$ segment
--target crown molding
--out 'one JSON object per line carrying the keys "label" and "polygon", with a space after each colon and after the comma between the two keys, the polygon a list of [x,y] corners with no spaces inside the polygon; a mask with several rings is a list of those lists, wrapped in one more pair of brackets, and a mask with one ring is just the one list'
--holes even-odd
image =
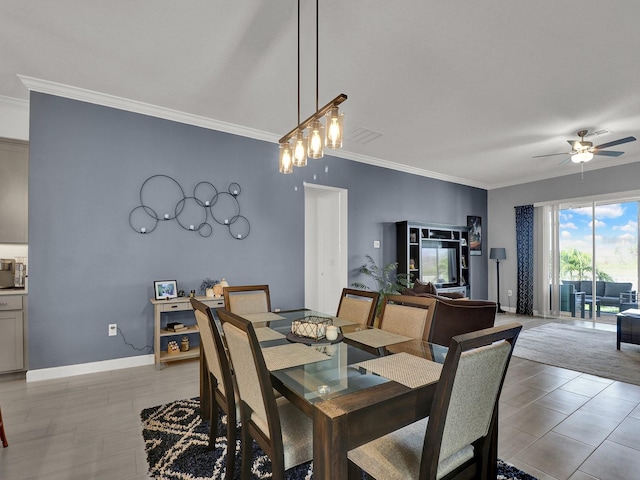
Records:
{"label": "crown molding", "polygon": [[[76,87],[18,74],[19,78],[29,90],[85,102],[172,121],[273,143],[278,143],[279,136],[271,133],[183,112],[138,101]],[[468,179],[450,176],[373,157],[350,152],[343,150],[338,150],[333,156],[411,174],[488,190],[488,186]]]}
{"label": "crown molding", "polygon": [[277,135],[266,132],[216,120],[206,117],[187,113],[134,100],[58,83],[18,74],[19,78],[29,90],[62,97],[131,112],[214,130],[230,133],[241,136],[276,143],[278,139]]}
{"label": "crown molding", "polygon": [[366,164],[377,166],[406,173],[444,181],[488,190],[488,186],[479,182],[475,182],[465,178],[451,176],[440,173],[389,161],[369,156],[357,154],[340,149],[339,154],[332,155]]}
{"label": "crown molding", "polygon": [[24,111],[28,113],[29,109],[29,104],[28,100],[26,100],[0,95],[0,108],[10,108]]}

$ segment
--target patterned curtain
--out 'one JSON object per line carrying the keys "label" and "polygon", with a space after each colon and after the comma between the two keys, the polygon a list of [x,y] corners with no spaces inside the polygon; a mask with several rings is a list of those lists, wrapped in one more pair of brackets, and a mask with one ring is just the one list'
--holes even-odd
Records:
{"label": "patterned curtain", "polygon": [[528,315],[533,315],[534,281],[534,209],[533,205],[515,206],[516,216],[516,233],[517,255],[517,306],[516,313]]}

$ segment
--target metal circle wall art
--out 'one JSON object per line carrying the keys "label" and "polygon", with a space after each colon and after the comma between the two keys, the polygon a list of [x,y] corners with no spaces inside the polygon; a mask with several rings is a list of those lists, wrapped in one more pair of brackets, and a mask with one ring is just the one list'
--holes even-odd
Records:
{"label": "metal circle wall art", "polygon": [[136,233],[143,234],[149,234],[156,230],[159,223],[165,221],[176,221],[183,230],[190,232],[196,232],[202,237],[210,237],[214,232],[213,223],[226,227],[232,238],[239,240],[247,238],[250,232],[250,222],[245,216],[241,215],[239,199],[242,190],[237,182],[230,183],[226,191],[219,191],[211,182],[201,181],[194,187],[192,196],[187,196],[181,185],[174,178],[161,174],[150,176],[143,182],[139,193],[140,205],[133,208],[129,215],[129,224]]}

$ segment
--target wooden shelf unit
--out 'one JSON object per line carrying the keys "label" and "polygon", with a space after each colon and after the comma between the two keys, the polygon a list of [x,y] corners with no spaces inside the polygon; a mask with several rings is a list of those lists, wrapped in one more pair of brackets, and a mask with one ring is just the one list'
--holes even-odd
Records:
{"label": "wooden shelf unit", "polygon": [[[468,227],[441,224],[401,221],[396,223],[397,235],[397,249],[398,273],[408,273],[412,282],[418,280],[424,283],[433,282],[439,291],[463,293],[466,297],[470,296],[471,290],[470,275],[469,240]],[[428,248],[450,250],[455,256],[455,276],[440,284],[436,278],[427,278],[425,271],[425,258],[423,250]]]}
{"label": "wooden shelf unit", "polygon": [[[154,355],[156,364],[199,357],[200,353],[200,346],[191,346],[187,352],[182,352],[170,354],[161,347],[161,338],[166,337],[176,337],[199,335],[199,332],[194,315],[191,324],[185,324],[188,328],[182,331],[176,332],[165,329],[169,316],[173,312],[193,311],[189,297],[180,297],[167,300],[150,300],[154,307]],[[197,296],[196,299],[206,304],[211,308],[219,308],[224,307],[224,297],[215,297]]]}

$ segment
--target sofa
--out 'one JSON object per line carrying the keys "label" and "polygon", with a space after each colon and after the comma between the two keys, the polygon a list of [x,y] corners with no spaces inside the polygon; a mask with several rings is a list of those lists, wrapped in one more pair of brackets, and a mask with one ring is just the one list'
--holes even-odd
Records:
{"label": "sofa", "polygon": [[[600,301],[600,306],[608,306],[619,307],[622,300],[635,294],[635,291],[632,291],[632,282],[622,282],[596,281],[596,287],[595,298]],[[591,280],[562,280],[562,285],[573,285],[575,292],[584,292],[586,302],[591,302],[593,297],[593,293],[592,289],[593,285]]]}
{"label": "sofa", "polygon": [[[439,295],[434,287],[416,282],[412,288],[403,288],[401,294],[407,298],[415,298],[424,297],[436,300],[428,335],[424,336],[430,342],[445,346],[449,346],[452,337],[458,335],[492,327],[494,326],[497,309],[497,304],[491,301],[475,300],[469,300],[465,298],[452,298],[448,296]],[[437,293],[427,293],[422,290],[432,289]]]}

